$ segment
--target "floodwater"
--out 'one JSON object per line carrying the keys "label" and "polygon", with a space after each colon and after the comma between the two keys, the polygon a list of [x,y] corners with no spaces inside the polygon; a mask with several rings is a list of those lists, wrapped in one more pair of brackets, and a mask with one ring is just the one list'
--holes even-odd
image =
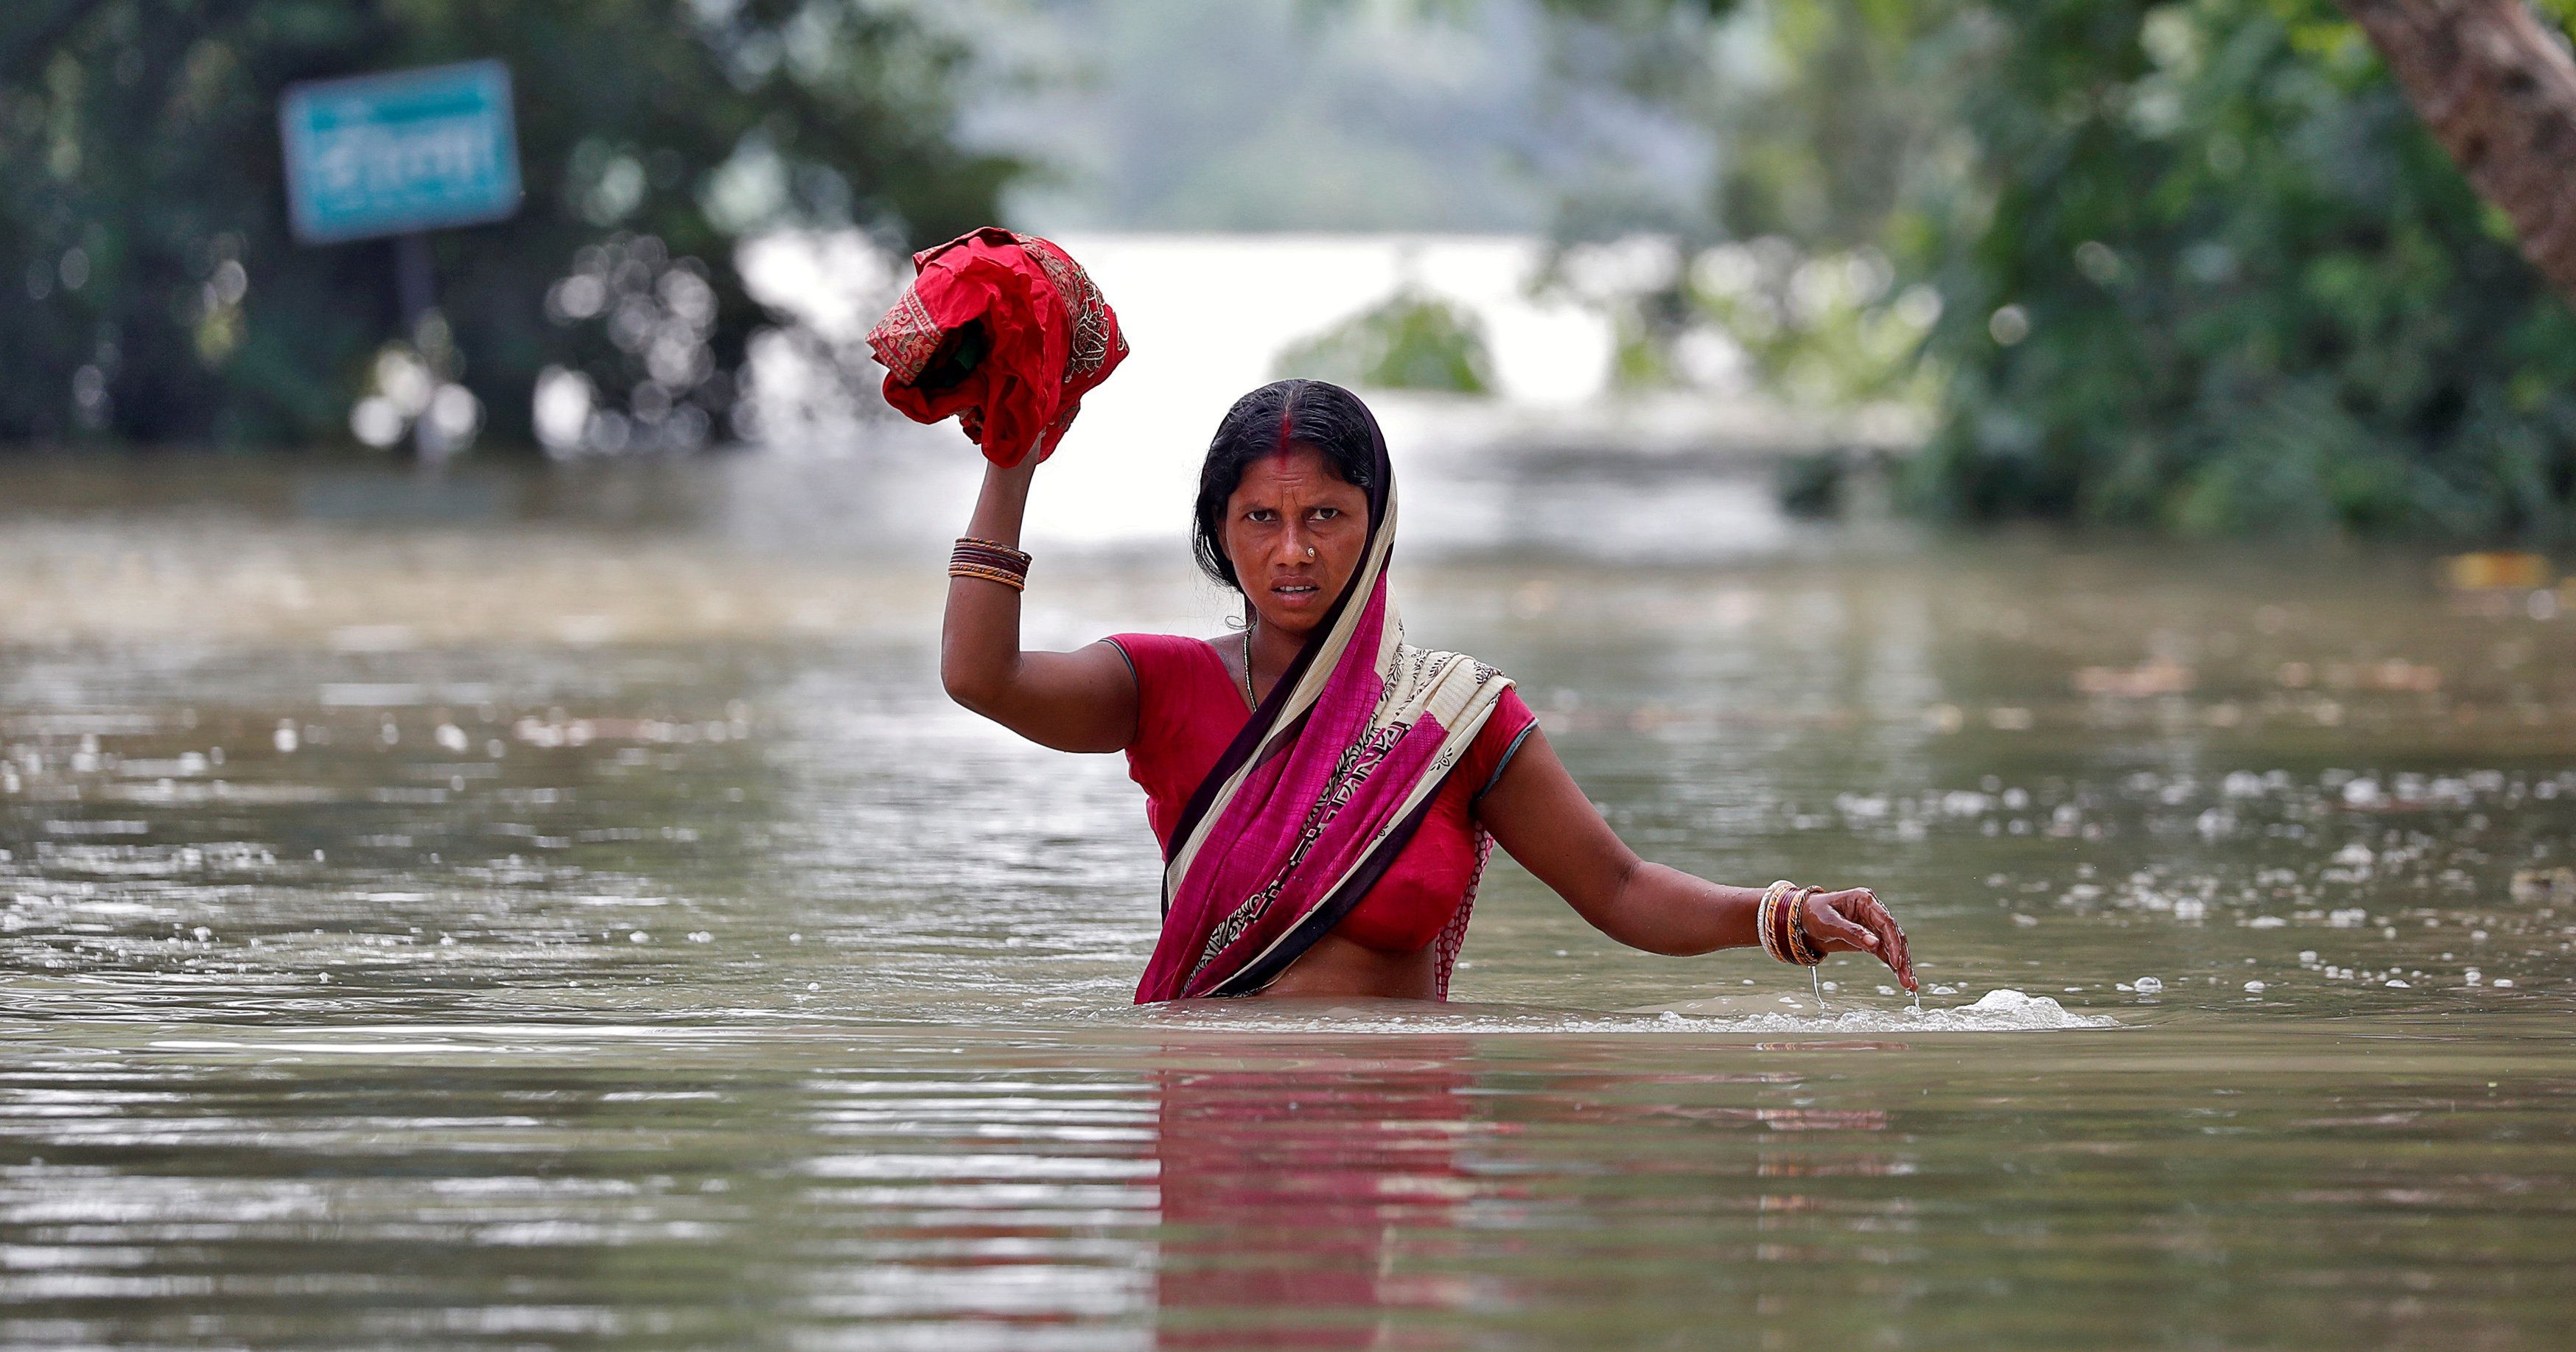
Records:
{"label": "floodwater", "polygon": [[[933,673],[942,541],[965,512],[964,473],[744,460],[655,473],[447,479],[160,464],[0,473],[0,1343],[11,1347],[1542,1348],[2565,1347],[2576,1334],[2576,624],[2548,593],[2445,594],[2427,557],[2316,546],[2256,553],[2014,537],[1967,542],[1763,517],[1757,486],[1408,478],[1407,513],[1482,503],[1397,564],[1414,638],[1476,652],[1513,674],[1589,793],[1648,856],[1718,879],[1875,885],[1908,926],[1928,990],[1919,1016],[1861,959],[1832,960],[1825,992],[1751,952],[1672,960],[1616,950],[1514,866],[1488,876],[1449,1007],[1137,1009],[1126,1002],[1155,932],[1155,855],[1120,762],[1029,748],[945,704]],[[1216,632],[1221,603],[1185,572],[1175,530],[1122,549],[1039,551],[1030,635],[1067,644],[1130,628]]]}

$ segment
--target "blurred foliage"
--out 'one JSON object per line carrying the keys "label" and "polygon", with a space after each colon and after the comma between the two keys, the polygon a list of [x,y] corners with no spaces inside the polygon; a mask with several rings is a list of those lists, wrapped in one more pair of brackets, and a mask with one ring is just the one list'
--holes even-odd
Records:
{"label": "blurred foliage", "polygon": [[[2520,258],[2507,223],[2482,203],[2411,112],[2367,41],[2329,0],[1768,0],[1725,14],[1676,0],[1651,14],[1619,4],[1583,19],[1620,56],[1592,72],[1704,119],[1726,144],[1707,227],[1716,238],[1754,241],[1750,284],[1745,261],[1692,266],[1619,304],[1623,379],[1650,382],[1682,375],[1694,337],[1711,323],[1739,346],[1762,382],[1795,398],[1929,397],[1940,406],[1939,433],[1907,472],[1911,500],[1933,514],[1970,518],[2036,515],[2202,534],[2328,527],[2462,537],[2576,538],[2576,318]],[[1878,301],[1816,304],[1778,283],[1877,248],[1896,270]],[[1912,354],[1890,360],[1909,323],[1940,316]],[[1574,221],[1572,238],[1614,235],[1621,222]],[[2542,12],[2569,23],[2576,0],[2544,0]]]}
{"label": "blurred foliage", "polygon": [[[1606,239],[1646,228],[1673,234],[1689,245],[1774,234],[1795,238],[1810,249],[1841,250],[1879,242],[1931,143],[1946,134],[1938,92],[1912,81],[1916,44],[1937,18],[1921,0],[1539,0],[1562,102],[1577,105],[1607,88],[1681,114],[1717,135],[1717,158],[1704,201],[1682,215],[1632,199],[1578,191],[1562,205],[1561,233],[1571,239]],[[1475,0],[1413,0],[1429,12],[1470,6]]]}
{"label": "blurred foliage", "polygon": [[[1701,209],[1678,220],[1637,213],[1617,201],[1569,200],[1555,279],[1612,317],[1618,336],[1613,381],[1626,389],[1681,385],[1734,393],[1752,384],[1794,403],[1815,406],[1887,401],[1927,407],[1937,396],[1938,367],[1918,357],[1939,298],[1928,287],[1900,285],[1886,246],[1913,198],[1965,157],[1965,140],[1936,82],[1914,78],[1938,16],[1914,0],[1770,0],[1739,5],[1613,3],[1555,5],[1561,67],[1569,84],[1608,81],[1627,94],[1681,110],[1711,130],[1719,148]],[[1666,237],[1679,250],[1658,268],[1640,230]]]}
{"label": "blurred foliage", "polygon": [[1935,278],[1948,305],[1929,350],[1949,370],[1944,427],[1916,468],[1913,486],[1931,509],[1969,517],[2032,513],[2216,534],[2328,526],[2466,537],[2570,538],[2576,523],[2576,318],[2519,257],[2508,225],[2483,204],[2406,106],[2370,45],[2328,0],[2213,0],[2157,5],[2109,0],[2023,0],[2008,6],[1961,6],[1933,38],[1931,56],[1958,63],[1952,78],[1975,156],[1952,190],[1898,226],[1899,244]]}
{"label": "blurred foliage", "polygon": [[1351,387],[1433,390],[1482,395],[1493,391],[1492,364],[1481,329],[1473,315],[1419,290],[1404,288],[1384,302],[1284,351],[1277,365],[1277,377],[1320,379]]}
{"label": "blurred foliage", "polygon": [[[345,441],[359,396],[417,382],[413,363],[439,364],[479,394],[494,434],[524,444],[539,372],[574,373],[641,426],[685,406],[670,441],[725,414],[748,339],[766,322],[731,268],[735,240],[766,225],[858,223],[896,241],[937,240],[988,221],[1014,162],[961,150],[948,136],[963,45],[907,8],[870,0],[15,0],[0,13],[0,293],[11,297],[0,335],[0,442],[121,441],[266,445]],[[299,247],[288,235],[275,108],[289,82],[485,57],[505,59],[514,74],[526,206],[505,224],[442,232],[431,238],[443,328],[399,335],[390,241]]]}
{"label": "blurred foliage", "polygon": [[1550,281],[1614,320],[1613,384],[1628,389],[1691,387],[1729,394],[1755,386],[1795,404],[1820,409],[1887,401],[1929,409],[1939,394],[1938,366],[1922,358],[1923,340],[1941,311],[1939,295],[1927,284],[1896,288],[1896,268],[1873,246],[1811,254],[1787,238],[1775,235],[1705,247],[1685,262],[1673,240],[1649,236],[1565,247],[1556,260]]}
{"label": "blurred foliage", "polygon": [[1720,237],[1742,240],[1771,235],[1793,238],[1808,250],[1839,251],[1879,243],[1934,142],[1948,131],[1948,112],[1936,87],[1916,81],[1916,48],[1933,21],[1929,5],[1913,0],[1770,0],[1733,8],[1676,3],[1668,32],[1638,27],[1632,19],[1616,25],[1633,54],[1626,83],[1635,91],[1690,98],[1721,137],[1720,163],[1703,221]]}
{"label": "blurred foliage", "polygon": [[1912,0],[1775,0],[1758,11],[1767,51],[1746,80],[1729,83],[1720,108],[1728,133],[1727,163],[1717,183],[1713,216],[1733,239],[1785,235],[1814,250],[1847,250],[1880,243],[1904,196],[1921,178],[1919,166],[1950,124],[1934,87],[1909,78],[1914,46],[1923,36],[1927,6]]}
{"label": "blurred foliage", "polygon": [[1767,236],[1743,245],[1720,245],[1701,252],[1684,281],[1689,300],[1745,352],[1764,384],[1797,404],[1842,407],[1874,400],[1929,406],[1937,396],[1936,367],[1921,358],[1921,343],[1942,310],[1936,293],[1924,284],[1896,290],[1893,264],[1874,247],[1810,256],[1782,237]]}

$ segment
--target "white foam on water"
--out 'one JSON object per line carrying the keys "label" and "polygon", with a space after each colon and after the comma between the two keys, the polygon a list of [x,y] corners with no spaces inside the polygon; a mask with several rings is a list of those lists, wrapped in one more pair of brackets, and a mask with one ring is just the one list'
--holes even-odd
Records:
{"label": "white foam on water", "polygon": [[1932,1031],[1985,1032],[2044,1031],[2119,1027],[2118,1020],[2109,1016],[2068,1011],[2053,997],[2028,995],[2012,988],[1991,989],[1971,1005],[1950,1008],[1849,1011],[1841,1015],[1802,1021],[1804,1026],[1834,1031]]}
{"label": "white foam on water", "polygon": [[[1925,1008],[1868,1008],[1816,1013],[1763,1011],[1730,997],[1608,1014],[1565,1013],[1503,1009],[1391,1011],[1387,1001],[1340,1009],[1272,1010],[1253,1003],[1180,1011],[1158,1010],[1144,1016],[1157,1026],[1178,1031],[1220,1033],[1373,1035],[1470,1034],[1541,1034],[1632,1035],[1734,1033],[1879,1034],[2032,1032],[2105,1029],[2121,1026],[2113,1017],[2069,1011],[2053,998],[1998,987],[1966,1006]],[[1123,1011],[1109,1010],[1102,1014],[1120,1022]]]}
{"label": "white foam on water", "polygon": [[[1667,1030],[1826,1033],[2029,1032],[2112,1028],[2120,1025],[2113,1017],[2069,1011],[2051,996],[2033,996],[2007,987],[1989,991],[1972,1004],[1952,1007],[1829,1010],[1816,1014],[1739,1010],[1720,1000],[1673,1005],[1659,1026]],[[1677,1023],[1669,1020],[1674,1013],[1682,1016]]]}

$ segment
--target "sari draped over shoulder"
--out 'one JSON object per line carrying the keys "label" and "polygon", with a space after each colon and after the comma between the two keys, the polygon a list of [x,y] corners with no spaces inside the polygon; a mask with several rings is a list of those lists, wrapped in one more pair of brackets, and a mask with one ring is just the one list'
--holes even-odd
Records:
{"label": "sari draped over shoulder", "polygon": [[[1397,520],[1396,492],[1383,436],[1372,419],[1371,525],[1358,569],[1294,661],[1189,799],[1166,842],[1163,930],[1135,996],[1138,1003],[1249,994],[1269,984],[1364,899],[1419,828],[1444,780],[1458,765],[1512,683],[1496,669],[1461,654],[1408,646],[1386,585]],[[1444,999],[1475,890],[1472,875],[1467,894],[1437,943],[1437,989]],[[1478,828],[1474,845],[1480,873],[1491,839]]]}

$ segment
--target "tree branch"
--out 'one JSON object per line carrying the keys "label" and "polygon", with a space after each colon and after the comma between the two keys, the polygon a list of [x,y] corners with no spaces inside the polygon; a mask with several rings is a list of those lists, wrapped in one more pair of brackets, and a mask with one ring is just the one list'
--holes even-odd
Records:
{"label": "tree branch", "polygon": [[2338,0],[2386,59],[2406,97],[2478,192],[2511,220],[2526,257],[2570,303],[2576,303],[2576,64],[2562,39],[2542,26],[2522,0]]}

